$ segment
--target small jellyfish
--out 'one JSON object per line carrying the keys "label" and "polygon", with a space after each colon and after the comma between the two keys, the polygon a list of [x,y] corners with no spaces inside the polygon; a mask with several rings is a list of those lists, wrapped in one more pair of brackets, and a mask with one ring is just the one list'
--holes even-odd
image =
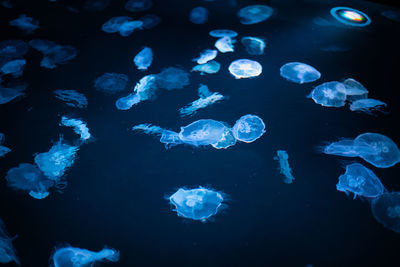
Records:
{"label": "small jellyfish", "polygon": [[279,150],[278,149],[277,154],[273,159],[278,161],[279,163],[279,169],[280,173],[284,175],[285,177],[283,180],[283,182],[287,184],[291,184],[295,179],[292,174],[292,169],[291,169],[288,161],[289,157],[287,152],[284,150]]}
{"label": "small jellyfish", "polygon": [[332,82],[327,82],[315,87],[309,96],[313,99],[315,103],[319,104],[326,107],[341,107],[345,105],[346,97],[345,90],[346,90],[344,85],[343,84],[339,82],[334,81]]}
{"label": "small jellyfish", "polygon": [[234,52],[234,46],[235,40],[234,40],[230,37],[226,36],[219,39],[215,42],[215,46],[221,53]]}
{"label": "small jellyfish", "polygon": [[291,63],[287,63],[280,68],[280,75],[284,78],[292,82],[300,84],[313,82],[314,81],[318,80],[321,76],[320,72],[313,67],[309,65],[303,63],[297,62],[289,62]]}
{"label": "small jellyfish", "polygon": [[220,69],[220,65],[217,61],[213,60],[203,64],[197,65],[192,68],[192,71],[196,71],[200,72],[201,75],[204,75],[204,73],[210,74],[214,74],[218,72]]}
{"label": "small jellyfish", "polygon": [[358,163],[352,163],[354,164],[347,165],[346,168],[345,174],[339,176],[339,181],[336,186],[336,190],[344,192],[347,194],[350,192],[354,194],[354,199],[357,196],[361,196],[371,198],[377,197],[383,193],[385,189],[378,177],[369,169],[362,165]]}
{"label": "small jellyfish", "polygon": [[218,142],[223,136],[225,132],[225,125],[221,122],[210,119],[201,119],[203,120],[198,120],[186,126],[182,127],[180,133],[179,131],[179,136],[183,143],[195,146],[200,146],[213,144]]}
{"label": "small jellyfish", "polygon": [[150,29],[155,27],[159,24],[161,23],[161,19],[159,16],[152,14],[148,14],[138,19],[143,22],[142,27],[144,29]]}
{"label": "small jellyfish", "polygon": [[39,51],[43,54],[43,58],[40,65],[45,68],[52,69],[56,68],[58,64],[67,64],[71,60],[75,58],[77,54],[77,50],[73,46],[67,45],[59,45],[51,41],[36,39],[38,40],[33,40],[28,43],[35,49]]}
{"label": "small jellyfish", "polygon": [[265,41],[262,39],[257,37],[253,37],[247,36],[248,37],[243,37],[241,40],[241,42],[249,55],[262,55],[266,46]]}
{"label": "small jellyfish", "polygon": [[247,25],[259,23],[268,19],[273,13],[273,9],[270,7],[266,5],[249,5],[239,10],[237,14],[239,18],[241,23]]}
{"label": "small jellyfish", "polygon": [[181,89],[185,86],[189,84],[189,73],[182,69],[174,67],[170,67],[165,69],[160,73],[156,75],[156,82],[159,88],[165,89],[168,90]]}
{"label": "small jellyfish", "polygon": [[105,10],[109,5],[110,4],[110,0],[85,0],[84,5],[83,3],[83,8],[86,10],[94,12],[97,12]]}
{"label": "small jellyfish", "polygon": [[219,149],[227,149],[227,148],[232,146],[235,145],[237,140],[236,139],[234,136],[231,128],[225,127],[225,130],[223,134],[221,139],[218,142],[211,144],[214,148]]}
{"label": "small jellyfish", "polygon": [[151,8],[153,4],[152,1],[153,0],[129,0],[125,5],[125,10],[132,12],[138,12],[145,11]]}
{"label": "small jellyfish", "polygon": [[74,90],[63,90],[59,89],[54,91],[55,97],[63,101],[69,106],[80,108],[84,108],[87,107],[88,103],[87,99],[84,94],[78,92]]}
{"label": "small jellyfish", "polygon": [[39,21],[31,17],[27,17],[25,14],[21,14],[18,18],[11,21],[10,21],[9,25],[12,26],[19,28],[22,31],[27,34],[31,34],[39,28]]}
{"label": "small jellyfish", "polygon": [[387,228],[395,232],[400,233],[400,192],[385,192],[378,197],[373,199],[371,205],[371,210],[373,215],[378,222],[382,224]]}
{"label": "small jellyfish", "polygon": [[238,34],[238,33],[232,30],[228,29],[216,29],[209,32],[209,34],[210,36],[218,38],[227,37],[233,38],[237,36]]}
{"label": "small jellyfish", "polygon": [[229,72],[237,79],[245,78],[249,78],[259,76],[262,72],[262,68],[261,64],[256,61],[251,60],[247,59],[240,59],[232,62],[229,67]]}
{"label": "small jellyfish", "polygon": [[128,81],[128,76],[124,74],[116,73],[105,73],[94,80],[94,86],[97,90],[112,94],[115,93],[122,91],[126,88]]}
{"label": "small jellyfish", "polygon": [[245,115],[238,119],[232,129],[234,137],[238,140],[243,142],[250,143],[261,137],[265,132],[265,125],[262,119],[259,117],[255,115],[247,114],[249,115]]}
{"label": "small jellyfish", "polygon": [[196,64],[204,64],[216,58],[218,52],[217,50],[207,49],[201,52],[199,57],[192,60],[196,62],[198,63]]}
{"label": "small jellyfish", "polygon": [[223,194],[210,189],[201,187],[197,188],[188,190],[181,188],[173,194],[168,198],[171,204],[175,206],[175,210],[179,216],[186,218],[195,220],[199,220],[205,222],[211,217],[217,214],[218,211],[221,207],[224,199]]}
{"label": "small jellyfish", "polygon": [[368,98],[366,99],[360,99],[355,101],[351,103],[350,108],[351,111],[359,111],[364,112],[368,114],[372,114],[372,111],[376,110],[380,110],[381,107],[385,107],[386,105],[387,104],[383,102],[378,100]]}
{"label": "small jellyfish", "polygon": [[337,20],[342,23],[349,26],[361,27],[365,27],[371,23],[371,19],[364,13],[358,10],[352,8],[346,7],[335,7],[330,10],[331,15]]}
{"label": "small jellyfish", "polygon": [[86,267],[93,266],[95,262],[109,261],[110,262],[117,262],[119,259],[119,252],[114,249],[105,247],[101,251],[97,252],[92,251],[85,249],[74,247],[68,246],[66,247],[57,248],[51,258],[54,267]]}
{"label": "small jellyfish", "polygon": [[21,265],[21,264],[17,256],[14,248],[12,244],[13,239],[15,239],[15,237],[10,237],[5,228],[5,223],[0,218],[0,263],[4,263],[5,264],[14,261],[16,264]]}
{"label": "small jellyfish", "polygon": [[204,24],[207,22],[209,13],[207,9],[203,7],[196,7],[192,9],[189,16],[189,19],[192,23],[197,24]]}
{"label": "small jellyfish", "polygon": [[21,88],[8,88],[0,86],[0,104],[4,104],[8,103],[17,98],[24,95],[26,94],[22,91],[26,88],[19,89]]}
{"label": "small jellyfish", "polygon": [[28,52],[29,48],[29,47],[26,42],[19,40],[8,40],[4,41],[0,41],[0,57],[11,58],[15,58],[22,57]]}
{"label": "small jellyfish", "polygon": [[150,66],[153,60],[153,53],[151,48],[149,47],[144,47],[134,58],[134,60],[133,60],[135,64],[139,70],[147,70]]}
{"label": "small jellyfish", "polygon": [[70,118],[67,117],[62,115],[61,124],[59,125],[69,127],[73,127],[75,133],[79,135],[80,135],[80,139],[84,141],[89,139],[91,137],[91,133],[90,135],[89,130],[85,122],[80,119]]}
{"label": "small jellyfish", "polygon": [[10,61],[3,65],[0,70],[4,75],[10,74],[15,78],[21,77],[23,73],[24,68],[26,64],[26,60],[24,59],[16,59],[11,61]]}

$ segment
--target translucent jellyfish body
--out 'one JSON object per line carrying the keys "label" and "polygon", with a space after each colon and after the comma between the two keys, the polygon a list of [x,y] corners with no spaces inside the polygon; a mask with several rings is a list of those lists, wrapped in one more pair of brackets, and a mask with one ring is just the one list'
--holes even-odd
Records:
{"label": "translucent jellyfish body", "polygon": [[265,125],[262,119],[259,117],[255,115],[247,114],[238,119],[232,129],[234,137],[238,140],[243,142],[250,143],[261,137],[265,132]]}
{"label": "translucent jellyfish body", "polygon": [[215,42],[215,46],[221,53],[234,52],[234,48],[233,44],[235,43],[235,39],[234,41],[231,37],[225,36],[219,39]]}
{"label": "translucent jellyfish body", "polygon": [[221,122],[209,119],[203,119],[194,122],[186,126],[182,127],[180,133],[179,131],[179,136],[182,142],[195,146],[208,145],[216,143],[221,140],[225,132],[225,125]]}
{"label": "translucent jellyfish body", "polygon": [[67,64],[71,60],[75,58],[77,54],[77,50],[73,46],[67,45],[60,45],[48,40],[42,40],[39,39],[35,40],[29,41],[29,45],[43,54],[43,58],[40,65],[45,68],[52,69],[56,68],[60,64]]}
{"label": "translucent jellyfish body", "polygon": [[55,97],[63,101],[69,106],[80,108],[84,108],[87,107],[88,103],[87,98],[83,94],[78,92],[74,90],[55,90],[54,93]]}
{"label": "translucent jellyfish body", "polygon": [[241,8],[237,14],[240,19],[240,23],[247,25],[259,23],[268,19],[273,13],[273,9],[270,7],[266,5],[252,5]]}
{"label": "translucent jellyfish body", "polygon": [[167,90],[180,89],[189,84],[189,73],[182,69],[174,67],[170,67],[165,69],[160,73],[156,75],[156,82],[159,87]]}
{"label": "translucent jellyfish body", "polygon": [[369,169],[362,165],[358,163],[354,163],[346,166],[346,172],[342,175],[339,176],[339,181],[336,186],[337,190],[344,192],[347,194],[350,192],[354,194],[354,197],[361,196],[371,198],[377,197],[383,193],[385,189],[378,177]]}
{"label": "translucent jellyfish body", "polygon": [[139,20],[134,20],[130,17],[126,16],[117,16],[119,17],[114,17],[110,19],[102,25],[102,30],[107,33],[114,33],[119,32],[121,36],[126,37],[133,33],[136,29],[140,29],[143,25],[143,21]]}
{"label": "translucent jellyfish body", "polygon": [[249,55],[262,55],[266,46],[265,42],[264,40],[260,38],[247,36],[248,37],[243,37],[241,40],[241,42]]}
{"label": "translucent jellyfish body", "polygon": [[189,18],[190,21],[195,24],[203,24],[207,22],[209,13],[207,9],[203,7],[195,7],[190,11]]}
{"label": "translucent jellyfish body", "polygon": [[262,68],[261,64],[256,61],[251,60],[247,59],[238,59],[240,60],[233,61],[228,68],[230,73],[237,79],[245,78],[249,78],[259,76],[262,72]]}
{"label": "translucent jellyfish body", "polygon": [[341,107],[345,105],[346,97],[345,91],[346,89],[345,87],[342,83],[334,81],[332,82],[327,82],[315,87],[309,96],[313,99],[315,103],[319,104],[326,107]]}
{"label": "translucent jellyfish body", "polygon": [[91,137],[91,133],[90,135],[89,130],[85,122],[80,119],[65,117],[67,116],[62,116],[61,123],[62,126],[71,127],[73,127],[74,131],[76,134],[80,135],[80,139],[84,141],[89,139]]}
{"label": "translucent jellyfish body", "polygon": [[351,78],[349,78],[345,80],[344,79],[343,83],[345,91],[344,92],[346,95],[348,101],[352,101],[360,99],[364,99],[367,98],[368,94],[368,90],[359,82]]}
{"label": "translucent jellyfish body", "polygon": [[15,59],[17,60],[12,60],[3,65],[0,70],[4,75],[9,74],[14,75],[12,76],[16,78],[21,77],[26,63],[26,60],[24,59]]}
{"label": "translucent jellyfish body", "polygon": [[303,63],[297,62],[289,62],[291,63],[287,63],[280,68],[280,75],[284,78],[292,82],[300,84],[312,82],[318,80],[321,76],[320,72],[313,67],[309,65]]}
{"label": "translucent jellyfish body", "polygon": [[220,65],[217,61],[213,60],[203,64],[197,65],[192,68],[192,71],[195,71],[200,72],[201,75],[204,75],[205,73],[209,74],[213,74],[217,73],[220,69]]}
{"label": "translucent jellyfish body", "polygon": [[0,104],[4,104],[8,103],[17,98],[24,95],[26,94],[23,92],[24,88],[23,89],[15,88],[11,88],[1,87],[0,85]]}
{"label": "translucent jellyfish body", "polygon": [[21,264],[17,256],[14,248],[12,244],[12,242],[14,238],[9,236],[5,228],[5,226],[4,222],[0,219],[0,263],[9,263],[14,261],[15,263],[19,265]]}
{"label": "translucent jellyfish body", "polygon": [[133,60],[136,66],[139,70],[147,70],[150,66],[152,64],[153,58],[153,53],[151,48],[149,47],[144,47],[134,58],[134,60]]}
{"label": "translucent jellyfish body", "polygon": [[395,232],[400,233],[400,192],[385,192],[376,198],[372,200],[371,207],[372,213],[376,220],[382,224],[387,228]]}
{"label": "translucent jellyfish body", "polygon": [[132,12],[136,12],[145,11],[151,8],[153,4],[152,1],[153,0],[129,0],[125,5],[125,10]]}
{"label": "translucent jellyfish body", "polygon": [[274,160],[277,160],[279,163],[279,169],[280,173],[284,175],[286,177],[282,180],[287,184],[291,184],[295,179],[292,174],[292,169],[291,169],[288,161],[289,157],[287,152],[284,150],[278,150],[276,156],[274,156]]}
{"label": "translucent jellyfish body", "polygon": [[116,73],[104,73],[104,74],[95,79],[94,84],[95,89],[101,91],[108,93],[116,93],[122,91],[126,88],[128,81],[128,76],[124,74]]}
{"label": "translucent jellyfish body", "polygon": [[357,157],[361,154],[373,154],[375,153],[373,148],[367,144],[365,143],[355,143],[354,140],[349,140],[345,139],[340,141],[334,142],[326,146],[323,150],[324,153],[327,154],[343,156],[348,157]]}
{"label": "translucent jellyfish body", "polygon": [[148,14],[138,19],[143,22],[142,27],[144,29],[150,29],[155,27],[159,24],[161,23],[161,19],[159,16],[152,14]]}
{"label": "translucent jellyfish body", "polygon": [[95,262],[109,261],[110,262],[117,262],[119,259],[119,252],[114,249],[110,248],[105,248],[98,252],[91,251],[86,249],[68,246],[68,247],[57,248],[51,258],[52,264],[53,262],[54,267],[86,267],[93,266]]}
{"label": "translucent jellyfish body", "polygon": [[31,34],[32,33],[39,28],[39,21],[31,17],[27,17],[25,14],[21,14],[18,18],[11,21],[10,21],[9,25],[12,26],[19,28],[22,31],[27,34]]}
{"label": "translucent jellyfish body", "polygon": [[380,110],[381,107],[385,107],[386,105],[387,104],[383,102],[378,100],[368,98],[366,99],[360,99],[355,101],[351,103],[350,108],[351,111],[359,111],[364,112],[370,114],[375,110]]}
{"label": "translucent jellyfish body", "polygon": [[362,27],[364,27],[370,24],[371,22],[370,18],[364,13],[358,10],[352,8],[346,7],[335,7],[330,10],[331,15],[337,20],[342,23],[349,26]]}
{"label": "translucent jellyfish body", "polygon": [[210,36],[218,38],[226,37],[230,37],[233,38],[237,36],[238,34],[238,33],[232,30],[228,29],[216,29],[209,32],[209,34]]}
{"label": "translucent jellyfish body", "polygon": [[218,52],[217,50],[207,49],[201,52],[199,57],[198,58],[194,58],[193,61],[197,62],[197,64],[204,64],[216,58]]}
{"label": "translucent jellyfish body", "polygon": [[170,203],[175,206],[175,210],[179,216],[190,219],[195,220],[199,220],[204,222],[208,219],[214,215],[216,215],[221,206],[224,199],[221,193],[215,191],[210,189],[199,187],[200,188],[192,189],[188,190],[181,188],[176,192],[169,197]]}
{"label": "translucent jellyfish body", "polygon": [[20,40],[6,40],[0,42],[0,57],[11,58],[23,57],[28,51],[29,50],[29,46],[24,41]]}

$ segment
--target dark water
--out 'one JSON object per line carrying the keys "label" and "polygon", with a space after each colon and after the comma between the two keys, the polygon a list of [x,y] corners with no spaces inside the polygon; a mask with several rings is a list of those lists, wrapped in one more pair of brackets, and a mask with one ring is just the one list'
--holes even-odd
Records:
{"label": "dark water", "polygon": [[[48,266],[51,253],[57,244],[67,243],[77,247],[100,250],[105,244],[121,251],[121,260],[108,266],[306,266],[398,266],[400,235],[386,229],[373,218],[367,201],[355,200],[336,190],[337,177],[344,172],[345,158],[324,155],[317,152],[318,145],[344,137],[353,138],[364,132],[384,133],[400,145],[400,110],[398,89],[400,48],[400,24],[381,16],[384,6],[358,1],[272,1],[266,2],[277,10],[271,20],[255,25],[241,25],[235,14],[240,7],[261,1],[237,1],[237,7],[231,7],[229,0],[205,1],[154,0],[154,8],[136,15],[123,10],[124,1],[115,0],[104,12],[92,13],[83,10],[77,14],[66,11],[66,6],[82,7],[80,1],[35,1],[17,2],[14,9],[0,8],[1,40],[42,38],[77,47],[79,55],[68,64],[50,70],[39,67],[41,55],[32,49],[26,57],[28,64],[22,79],[30,84],[25,98],[0,106],[0,131],[6,134],[6,145],[13,150],[0,160],[0,176],[4,178],[9,168],[24,162],[33,163],[33,154],[47,151],[62,133],[67,141],[77,139],[71,129],[58,126],[62,115],[75,115],[87,122],[95,141],[81,147],[75,163],[67,172],[68,187],[61,194],[52,190],[45,200],[34,200],[24,192],[11,191],[1,179],[0,214],[11,234],[19,234],[14,244],[23,266]],[[164,68],[177,65],[189,70],[194,66],[191,60],[204,49],[213,47],[215,40],[207,34],[214,28],[228,28],[236,30],[240,36],[264,36],[267,40],[266,54],[262,56],[249,56],[241,44],[237,42],[235,52],[217,55],[222,68],[218,74],[201,76],[197,73],[191,73],[191,84],[183,89],[162,93],[156,101],[143,102],[127,112],[115,109],[114,101],[129,91],[111,95],[93,89],[93,80],[105,72],[127,73],[132,87],[144,74],[135,69],[132,58],[144,46],[151,46],[156,58],[147,73],[158,73]],[[149,122],[174,130],[195,120],[207,118],[233,123],[244,114],[256,114],[265,120],[267,131],[263,137],[250,144],[240,143],[226,150],[180,146],[167,150],[153,137],[131,133],[128,129],[136,124]],[[347,108],[323,108],[306,97],[316,84],[349,77],[362,82],[370,92],[369,96],[388,103],[388,113],[375,116],[352,112]],[[199,185],[212,187],[229,195],[228,208],[216,216],[213,222],[199,223],[178,218],[164,197],[182,186],[194,187]],[[101,25],[111,17],[121,15],[141,16],[149,13],[158,14],[163,22],[154,29],[135,32],[128,38],[102,32]],[[329,9],[339,5],[346,5],[363,11],[371,17],[373,23],[366,28],[322,27],[311,22],[314,17],[330,18]],[[197,98],[198,83],[207,84],[211,90],[230,96],[228,100],[199,111],[194,117],[181,119],[177,110]],[[322,74],[321,79],[313,84],[300,85],[288,82],[279,76],[279,67],[290,61],[305,62],[317,68]],[[255,79],[235,80],[226,69],[230,62],[241,58],[255,59],[263,65],[263,73]],[[74,89],[84,93],[90,102],[86,110],[74,109],[55,99],[52,92],[56,89]],[[366,164],[390,191],[400,191],[400,164],[384,170]],[[273,156],[279,148],[287,150],[296,181],[289,185],[283,183]],[[39,19],[41,28],[33,35],[27,36],[7,24],[22,13]],[[187,18],[190,10],[199,4],[210,10],[210,21],[204,25],[192,25]],[[324,52],[319,49],[331,45],[349,48],[344,52]]]}

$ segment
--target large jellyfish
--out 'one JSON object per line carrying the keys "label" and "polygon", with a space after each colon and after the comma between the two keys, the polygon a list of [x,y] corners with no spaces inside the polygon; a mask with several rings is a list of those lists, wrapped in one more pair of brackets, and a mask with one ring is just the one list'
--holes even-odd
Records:
{"label": "large jellyfish", "polygon": [[29,192],[29,195],[37,199],[43,199],[49,195],[48,189],[55,185],[55,181],[52,180],[44,176],[43,174],[36,165],[27,163],[21,163],[18,167],[10,168],[7,174],[6,178],[8,186],[16,190],[20,190]]}
{"label": "large jellyfish", "polygon": [[368,114],[372,114],[372,111],[376,110],[380,110],[381,107],[385,107],[386,105],[387,104],[383,102],[378,100],[368,98],[366,99],[360,99],[355,101],[351,103],[350,108],[351,111],[359,111],[364,112]]}
{"label": "large jellyfish", "polygon": [[354,194],[354,199],[357,195],[365,197],[372,198],[377,197],[383,193],[385,189],[378,177],[369,169],[362,165],[358,163],[354,163],[346,166],[346,172],[339,176],[339,181],[336,186],[337,190],[344,192],[347,194],[350,192]]}
{"label": "large jellyfish", "polygon": [[133,60],[135,64],[139,70],[147,70],[150,66],[153,60],[153,53],[151,48],[149,47],[144,47],[134,58],[134,60]]}
{"label": "large jellyfish", "polygon": [[165,89],[167,90],[180,89],[189,84],[189,73],[182,69],[174,67],[170,67],[165,69],[160,73],[156,75],[156,82],[159,88]]}
{"label": "large jellyfish", "polygon": [[190,219],[197,220],[204,222],[212,216],[217,214],[218,211],[221,207],[224,199],[223,194],[213,190],[201,187],[197,188],[188,190],[181,188],[176,192],[169,197],[170,203],[175,206],[175,210],[179,216]]}
{"label": "large jellyfish", "polygon": [[83,8],[86,10],[96,12],[102,11],[106,9],[109,5],[110,4],[110,0],[85,0],[84,5],[83,3]]}
{"label": "large jellyfish", "polygon": [[400,233],[400,192],[385,192],[376,198],[372,200],[371,207],[372,213],[376,220],[382,224],[387,228],[395,232]]}
{"label": "large jellyfish", "polygon": [[309,97],[313,99],[315,103],[319,104],[326,107],[341,107],[345,105],[346,98],[346,94],[345,93],[346,89],[344,85],[343,84],[339,82],[334,81],[332,82],[327,82],[320,85],[314,88]]}
{"label": "large jellyfish", "polygon": [[105,73],[94,80],[94,86],[97,90],[102,91],[108,93],[116,93],[122,91],[126,88],[128,81],[128,76],[124,74],[116,73]]}
{"label": "large jellyfish", "polygon": [[145,11],[151,8],[153,4],[152,1],[153,0],[129,0],[125,5],[125,10],[132,12],[136,12]]}
{"label": "large jellyfish", "polygon": [[0,72],[4,74],[5,75],[10,74],[15,78],[21,77],[23,73],[24,68],[26,63],[26,60],[24,59],[16,59],[8,62],[1,67]]}
{"label": "large jellyfish", "polygon": [[259,76],[262,72],[262,68],[261,64],[256,61],[251,60],[247,59],[240,59],[232,62],[229,67],[229,72],[237,79],[245,78],[249,78]]}
{"label": "large jellyfish", "polygon": [[259,117],[255,115],[247,114],[249,115],[245,115],[238,119],[232,129],[234,137],[238,140],[243,142],[250,143],[261,137],[265,132],[265,125],[262,119]]}
{"label": "large jellyfish", "polygon": [[78,92],[74,90],[63,90],[59,89],[54,91],[55,97],[63,101],[69,106],[81,108],[83,108],[87,107],[88,103],[87,99],[84,94]]}
{"label": "large jellyfish", "polygon": [[303,63],[297,62],[289,62],[291,63],[287,63],[280,68],[280,75],[284,78],[292,82],[300,84],[312,82],[318,80],[321,76],[320,72],[313,67],[309,65]]}
{"label": "large jellyfish", "polygon": [[196,71],[200,72],[201,75],[204,75],[204,73],[210,74],[214,74],[218,72],[220,69],[220,65],[217,61],[213,60],[204,64],[200,64],[193,67],[191,71]]}
{"label": "large jellyfish", "polygon": [[155,27],[159,24],[161,23],[161,19],[159,16],[152,14],[148,14],[138,19],[143,22],[142,27],[144,29],[150,29]]}
{"label": "large jellyfish", "polygon": [[233,38],[237,36],[238,34],[238,33],[232,30],[228,29],[216,29],[209,32],[209,34],[210,36],[218,38],[226,37],[230,37]]}
{"label": "large jellyfish", "polygon": [[52,69],[56,68],[58,64],[67,64],[71,60],[75,58],[77,54],[77,50],[73,46],[67,45],[60,45],[55,43],[51,41],[36,39],[38,40],[33,40],[29,42],[29,45],[43,54],[43,58],[40,64],[44,68]]}
{"label": "large jellyfish", "polygon": [[203,7],[196,7],[192,9],[189,16],[189,19],[192,23],[197,24],[203,24],[207,22],[209,13],[207,9]]}
{"label": "large jellyfish", "polygon": [[31,17],[27,17],[25,14],[21,14],[18,18],[11,21],[10,21],[9,25],[12,26],[19,28],[22,31],[27,34],[31,34],[39,28],[39,21]]}
{"label": "large jellyfish", "polygon": [[330,10],[331,15],[337,20],[342,23],[349,26],[361,27],[365,27],[371,23],[371,19],[364,13],[358,10],[352,8],[346,7],[335,7]]}
{"label": "large jellyfish", "polygon": [[193,61],[197,62],[197,64],[204,64],[216,58],[218,52],[217,50],[207,49],[201,52],[199,57],[198,58],[194,58]]}
{"label": "large jellyfish", "polygon": [[186,126],[182,127],[180,133],[179,131],[179,136],[182,142],[195,146],[208,145],[216,143],[221,140],[225,132],[225,125],[221,122],[210,119],[203,119],[194,122]]}
{"label": "large jellyfish", "polygon": [[10,237],[5,228],[5,223],[0,218],[0,263],[9,263],[13,261],[17,264],[19,265],[21,264],[16,254],[15,250],[12,244],[12,242],[15,237]]}
{"label": "large jellyfish", "polygon": [[0,42],[0,57],[11,58],[15,58],[22,57],[28,52],[29,48],[29,47],[26,42],[25,42],[21,40],[6,40]]}
{"label": "large jellyfish", "polygon": [[245,25],[254,24],[267,20],[273,13],[273,9],[270,7],[266,5],[249,5],[239,10],[237,14],[240,19],[240,22]]}
{"label": "large jellyfish", "polygon": [[249,55],[262,55],[266,46],[265,41],[262,39],[257,37],[253,37],[247,36],[248,37],[243,37],[241,40],[241,42]]}
{"label": "large jellyfish", "polygon": [[97,252],[75,247],[68,246],[66,247],[57,248],[51,258],[54,267],[86,267],[93,266],[97,262],[107,261],[112,262],[117,262],[119,259],[119,252],[113,248],[109,248],[105,247],[101,251]]}
{"label": "large jellyfish", "polygon": [[79,135],[80,135],[80,139],[84,141],[89,139],[91,137],[91,133],[90,135],[89,130],[85,122],[80,119],[72,118],[70,118],[66,116],[62,116],[61,122],[60,125],[68,127],[73,127],[75,133]]}
{"label": "large jellyfish", "polygon": [[280,173],[284,175],[286,177],[282,180],[287,184],[291,184],[295,179],[292,174],[292,170],[289,165],[288,159],[289,159],[288,153],[284,150],[278,150],[276,156],[274,156],[274,160],[277,160],[279,163],[279,169]]}
{"label": "large jellyfish", "polygon": [[215,46],[221,53],[234,52],[234,46],[235,40],[230,37],[226,36],[219,39],[215,42]]}

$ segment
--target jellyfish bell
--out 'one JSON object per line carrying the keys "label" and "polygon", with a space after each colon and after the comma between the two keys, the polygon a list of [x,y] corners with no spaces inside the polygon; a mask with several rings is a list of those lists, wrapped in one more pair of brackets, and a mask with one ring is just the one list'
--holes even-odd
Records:
{"label": "jellyfish bell", "polygon": [[265,132],[265,125],[262,119],[259,117],[255,115],[248,114],[248,115],[243,116],[238,120],[236,122],[232,129],[234,137],[238,140],[243,142],[250,143],[261,137]]}
{"label": "jellyfish bell", "polygon": [[259,76],[262,72],[262,68],[261,64],[256,61],[251,60],[247,59],[238,59],[240,60],[233,61],[230,65],[228,69],[231,74],[237,79],[245,78],[249,78]]}
{"label": "jellyfish bell", "polygon": [[371,204],[371,210],[373,215],[378,222],[382,224],[387,228],[395,232],[400,233],[400,192],[385,192],[378,197],[373,200]]}
{"label": "jellyfish bell", "polygon": [[337,20],[342,23],[346,25],[358,27],[364,27],[370,24],[371,23],[371,19],[364,13],[358,10],[352,8],[346,7],[335,7],[330,10],[331,15]]}
{"label": "jellyfish bell", "polygon": [[207,145],[213,144],[218,142],[223,136],[225,132],[225,125],[221,122],[210,119],[203,119],[194,122],[186,126],[182,127],[179,133],[179,137],[184,143],[189,144],[194,146]]}

